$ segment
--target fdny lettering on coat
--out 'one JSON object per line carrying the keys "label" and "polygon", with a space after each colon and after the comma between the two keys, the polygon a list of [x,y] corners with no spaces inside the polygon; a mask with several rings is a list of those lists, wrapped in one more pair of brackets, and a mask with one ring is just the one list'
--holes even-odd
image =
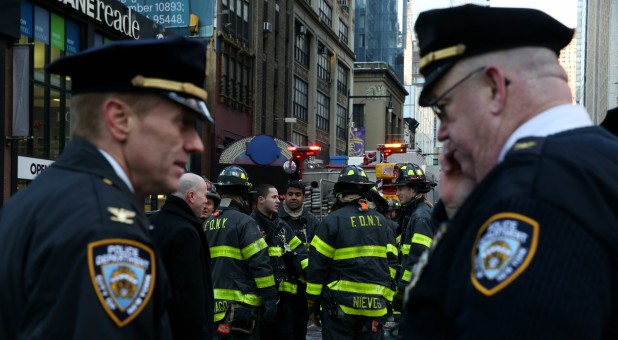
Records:
{"label": "fdny lettering on coat", "polygon": [[204,228],[206,231],[211,230],[224,229],[226,226],[226,221],[227,223],[228,218],[216,218],[206,222]]}
{"label": "fdny lettering on coat", "polygon": [[358,215],[356,216],[350,216],[350,222],[352,227],[354,228],[358,227],[377,226],[382,226],[380,220],[377,216],[367,215]]}

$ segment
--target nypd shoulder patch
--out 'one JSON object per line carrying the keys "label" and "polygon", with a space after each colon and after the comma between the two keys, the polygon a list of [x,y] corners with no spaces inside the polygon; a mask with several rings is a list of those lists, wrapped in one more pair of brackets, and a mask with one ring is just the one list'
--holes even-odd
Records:
{"label": "nypd shoulder patch", "polygon": [[111,319],[120,327],[127,325],[140,314],[150,300],[155,284],[156,271],[155,264],[155,254],[151,248],[139,242],[125,239],[105,239],[88,244],[88,262],[90,274],[96,293],[102,306]]}
{"label": "nypd shoulder patch", "polygon": [[492,296],[507,286],[519,276],[529,265],[536,251],[539,233],[539,226],[538,222],[526,216],[515,213],[499,213],[489,218],[478,231],[472,254],[472,266],[471,279],[474,287],[486,296]]}

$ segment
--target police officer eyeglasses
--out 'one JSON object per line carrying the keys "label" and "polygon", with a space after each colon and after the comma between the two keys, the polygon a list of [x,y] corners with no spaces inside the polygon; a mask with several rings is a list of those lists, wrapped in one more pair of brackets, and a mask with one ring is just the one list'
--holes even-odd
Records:
{"label": "police officer eyeglasses", "polygon": [[445,103],[439,104],[442,100],[456,88],[470,78],[481,71],[485,70],[486,66],[482,66],[472,71],[445,91],[439,96],[430,101],[427,106],[431,107],[438,119],[442,121],[446,116],[445,107]]}

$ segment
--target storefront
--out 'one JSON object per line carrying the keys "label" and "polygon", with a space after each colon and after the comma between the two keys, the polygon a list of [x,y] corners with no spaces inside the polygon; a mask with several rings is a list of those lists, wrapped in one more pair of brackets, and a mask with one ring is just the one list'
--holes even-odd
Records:
{"label": "storefront", "polygon": [[56,59],[110,41],[124,39],[160,38],[166,35],[164,28],[116,0],[63,0],[55,1],[33,0],[4,0],[0,8],[0,61],[3,66],[0,70],[0,108],[3,118],[0,123],[0,130],[5,143],[4,153],[0,154],[0,164],[3,170],[2,193],[0,204],[4,203],[11,194],[24,187],[59,156],[69,142],[71,123],[70,119],[71,83],[69,78],[47,74],[44,67]]}

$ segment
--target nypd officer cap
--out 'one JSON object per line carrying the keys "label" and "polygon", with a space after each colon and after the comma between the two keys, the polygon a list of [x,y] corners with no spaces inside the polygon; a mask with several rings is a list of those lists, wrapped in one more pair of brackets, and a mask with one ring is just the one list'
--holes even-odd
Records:
{"label": "nypd officer cap", "polygon": [[462,6],[421,12],[416,22],[415,27],[420,53],[419,70],[426,80],[418,102],[422,106],[428,106],[433,98],[430,94],[432,86],[454,66],[457,61],[473,56],[493,51],[521,47],[547,47],[559,55],[560,50],[566,46],[572,39],[574,31],[545,13],[537,10],[524,8],[505,8],[487,7],[475,5],[466,5]]}
{"label": "nypd officer cap", "polygon": [[73,94],[79,94],[97,92],[147,92],[161,94],[196,113],[199,119],[214,122],[205,104],[207,94],[204,89],[206,48],[205,41],[180,37],[161,39],[123,40],[109,43],[99,47],[91,48],[74,55],[57,60],[47,67],[48,72],[71,77]]}

